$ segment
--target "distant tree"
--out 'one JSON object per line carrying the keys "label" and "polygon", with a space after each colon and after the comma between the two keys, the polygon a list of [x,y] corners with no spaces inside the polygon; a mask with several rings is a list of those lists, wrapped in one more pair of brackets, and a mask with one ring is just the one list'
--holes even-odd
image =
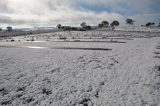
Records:
{"label": "distant tree", "polygon": [[79,31],[86,31],[86,28],[80,28]]}
{"label": "distant tree", "polygon": [[82,31],[91,30],[92,29],[90,25],[86,25],[88,24],[85,22],[83,22],[79,25],[81,26],[80,30]]}
{"label": "distant tree", "polygon": [[105,20],[101,22],[102,26],[104,27],[108,27],[109,23],[109,22]]}
{"label": "distant tree", "polygon": [[155,25],[154,21],[152,24],[153,25]]}
{"label": "distant tree", "polygon": [[146,25],[147,27],[150,26],[151,23],[149,21]]}
{"label": "distant tree", "polygon": [[111,26],[115,27],[113,26],[119,26],[120,22],[119,24],[119,21],[116,20],[112,22],[111,25]]}
{"label": "distant tree", "polygon": [[78,28],[76,27],[71,27],[71,30],[74,31],[78,31]]}
{"label": "distant tree", "polygon": [[12,27],[8,26],[7,29],[8,32],[12,32],[13,31]]}
{"label": "distant tree", "polygon": [[65,30],[70,32],[71,30],[71,26],[65,26]]}
{"label": "distant tree", "polygon": [[0,28],[0,31],[2,31],[2,28]]}
{"label": "distant tree", "polygon": [[57,27],[59,30],[61,29],[62,25],[60,24],[58,24]]}
{"label": "distant tree", "polygon": [[102,23],[98,24],[99,29],[100,28],[104,27],[103,26]]}
{"label": "distant tree", "polygon": [[92,29],[90,25],[87,25],[86,28],[86,30],[91,30]]}
{"label": "distant tree", "polygon": [[98,25],[99,28],[106,27],[110,26],[109,25],[109,22],[105,20],[100,23]]}
{"label": "distant tree", "polygon": [[79,25],[83,28],[86,28],[87,24],[86,22],[83,22]]}
{"label": "distant tree", "polygon": [[145,25],[148,26],[146,27],[151,26],[156,24],[153,22],[149,22]]}
{"label": "distant tree", "polygon": [[132,19],[126,19],[125,23],[126,22],[127,25],[128,23],[129,27],[131,26],[129,25],[133,25],[135,21]]}
{"label": "distant tree", "polygon": [[65,31],[69,31],[70,33],[71,29],[71,26],[62,26],[61,29]]}
{"label": "distant tree", "polygon": [[64,30],[65,28],[65,26],[61,26],[61,29]]}

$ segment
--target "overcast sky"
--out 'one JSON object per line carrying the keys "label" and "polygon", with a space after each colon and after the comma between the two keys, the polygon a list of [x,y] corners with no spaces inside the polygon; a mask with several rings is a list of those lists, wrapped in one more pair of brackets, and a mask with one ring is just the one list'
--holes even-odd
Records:
{"label": "overcast sky", "polygon": [[154,22],[159,22],[160,20],[160,0],[0,0],[0,27],[12,26],[15,27],[25,27],[46,26],[55,26],[59,23],[63,25],[74,25],[74,26],[78,25],[82,22],[84,21],[91,25],[96,25],[102,21],[102,20],[106,20],[110,22],[114,20],[117,20],[121,22],[121,26],[125,24],[125,19],[128,18],[132,18],[137,22],[134,24],[139,25],[144,24],[149,21]]}

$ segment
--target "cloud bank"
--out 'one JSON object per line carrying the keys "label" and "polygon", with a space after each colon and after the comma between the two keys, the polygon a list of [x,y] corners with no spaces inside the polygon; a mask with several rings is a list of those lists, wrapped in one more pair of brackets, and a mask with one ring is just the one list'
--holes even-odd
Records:
{"label": "cloud bank", "polygon": [[60,23],[64,25],[72,25],[77,26],[82,22],[84,21],[92,25],[96,25],[103,20],[106,20],[110,22],[114,20],[119,20],[123,25],[126,18],[132,18],[136,20],[136,24],[138,24],[139,25],[149,21],[154,21],[158,22],[160,14],[159,15],[160,8],[158,5],[160,2],[159,0],[0,0],[0,27],[13,26],[27,27],[42,26],[55,26]]}

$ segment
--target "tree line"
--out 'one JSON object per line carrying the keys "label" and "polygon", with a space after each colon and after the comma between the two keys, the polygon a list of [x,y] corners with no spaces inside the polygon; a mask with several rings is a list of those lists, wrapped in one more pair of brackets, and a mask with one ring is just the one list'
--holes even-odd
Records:
{"label": "tree line", "polygon": [[[85,22],[83,22],[79,25],[82,26],[78,29],[78,27],[64,26],[63,26],[60,24],[57,25],[57,28],[60,30],[70,30],[68,31],[74,30],[81,30],[79,31],[91,30],[92,29],[90,25],[86,25],[88,24]],[[103,21],[100,23],[99,23],[97,27],[100,28],[105,28],[109,26],[113,27],[111,28],[114,29],[117,25],[118,27],[120,25],[119,21],[115,20],[111,23],[109,23],[109,22],[105,20]],[[132,19],[126,19],[126,24],[130,25],[129,26],[134,24],[135,21]]]}
{"label": "tree line", "polygon": [[[99,23],[97,27],[100,28],[110,27],[108,26],[112,27],[113,30],[115,27],[120,25],[119,21],[115,20],[111,23],[109,23],[109,22],[105,20],[103,21],[100,23]],[[63,26],[60,24],[58,24],[57,27],[59,30],[70,30],[68,31],[74,30],[78,30],[78,28],[76,27],[67,26]],[[79,29],[80,31],[91,30],[91,26],[89,24],[88,26],[86,22],[82,22],[80,25],[81,27]],[[125,20],[125,23],[129,25],[129,28],[132,24],[133,26],[135,22],[136,21],[130,18],[129,18]],[[150,22],[146,23],[146,25],[140,25],[142,26],[146,26],[147,27],[155,25],[155,23],[153,22]],[[160,22],[158,26],[160,27]]]}
{"label": "tree line", "polygon": [[[12,32],[13,30],[13,28],[9,26],[7,28],[6,26],[6,30],[9,32]],[[0,28],[0,32],[1,31],[4,29]]]}
{"label": "tree line", "polygon": [[[91,30],[92,28],[89,24],[88,26],[86,22],[82,22],[80,25],[81,27],[80,28],[76,27],[67,26],[63,26],[60,24],[57,25],[57,28],[60,30],[69,31],[74,30],[72,31],[76,30],[74,31],[78,30],[83,31],[87,30]],[[100,28],[108,27],[109,26],[113,28],[114,30],[115,27],[120,25],[119,21],[115,20],[111,23],[109,23],[109,22],[105,20],[103,21],[100,23],[99,23],[97,27]],[[125,20],[125,23],[129,25],[129,28],[132,24],[133,26],[135,22],[136,21],[130,18],[129,18]],[[140,25],[142,26],[146,26],[147,27],[155,25],[155,23],[153,22],[150,22],[146,23],[146,25]],[[8,32],[12,32],[13,30],[11,26],[7,26],[9,27],[6,27],[6,29]],[[0,28],[0,32],[1,31],[4,29]],[[160,22],[158,26],[160,27]]]}

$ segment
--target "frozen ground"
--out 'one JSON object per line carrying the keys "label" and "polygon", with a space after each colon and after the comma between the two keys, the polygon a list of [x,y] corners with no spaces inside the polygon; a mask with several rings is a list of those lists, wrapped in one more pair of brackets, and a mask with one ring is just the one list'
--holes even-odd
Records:
{"label": "frozen ground", "polygon": [[[108,42],[59,42],[59,40],[47,39],[50,41],[43,40],[43,36],[38,42],[26,42],[23,37],[14,39],[21,39],[21,41],[10,42],[0,41],[0,105],[15,106],[85,106],[160,106],[160,37],[146,38],[132,38],[126,39],[118,36],[117,38],[101,39]],[[106,50],[91,50],[88,48],[101,48]],[[126,43],[116,43],[121,41]],[[88,36],[85,36],[85,41]],[[117,42],[110,42],[114,40]]]}

